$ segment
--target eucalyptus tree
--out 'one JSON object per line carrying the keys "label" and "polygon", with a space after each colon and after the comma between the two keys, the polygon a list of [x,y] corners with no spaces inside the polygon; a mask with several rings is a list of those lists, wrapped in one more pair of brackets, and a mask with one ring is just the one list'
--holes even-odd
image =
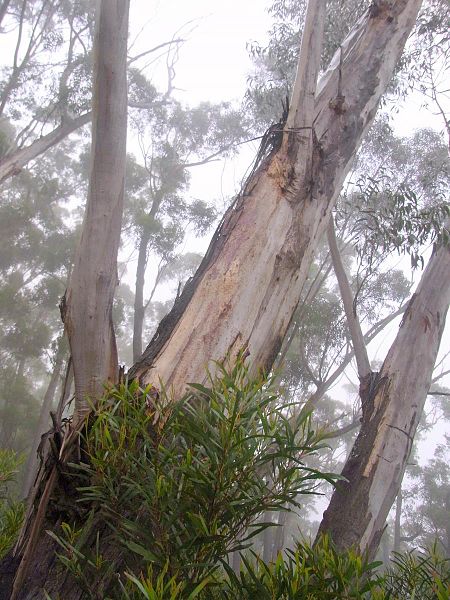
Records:
{"label": "eucalyptus tree", "polygon": [[[11,0],[0,5],[0,33],[11,45],[11,55],[2,56],[0,79],[0,183],[17,174],[31,162],[74,132],[78,132],[92,120],[91,95],[92,55],[95,3],[85,0],[70,2],[63,0]],[[130,76],[130,107],[145,111],[153,104],[167,102],[172,90],[159,94],[145,75],[141,66],[150,54],[177,48],[184,40],[174,37],[172,39],[145,50],[136,55],[127,55],[127,63]]]}
{"label": "eucalyptus tree", "polygon": [[[164,319],[153,341],[129,375],[158,387],[161,378],[176,396],[182,394],[188,380],[201,381],[204,376],[204,365],[211,359],[221,360],[227,355],[232,358],[245,347],[250,356],[253,373],[261,368],[270,368],[299,299],[317,242],[327,227],[327,222],[355,151],[373,120],[380,98],[387,86],[420,7],[420,0],[396,0],[392,2],[375,2],[356,25],[354,30],[343,44],[316,89],[321,54],[320,33],[323,27],[325,2],[309,2],[296,83],[286,123],[269,145],[262,145],[261,163],[251,175],[242,193],[226,214],[200,267],[190,285],[186,286],[169,316]],[[38,564],[50,560],[53,554],[47,542],[39,539],[42,520],[57,477],[56,465],[44,480],[44,490],[34,524],[28,519],[18,546],[21,561],[15,581],[13,597],[25,597],[31,593],[30,587],[22,585],[27,570],[37,576]],[[116,361],[102,360],[95,374],[88,374],[87,381],[97,395],[99,379],[107,377],[104,366]],[[102,329],[104,356],[113,357],[107,323]],[[85,410],[85,402],[80,393],[89,389],[80,382],[77,415]],[[66,598],[79,597],[80,591],[63,583]],[[59,460],[65,462],[70,444],[68,437],[60,452]],[[105,242],[110,249],[117,238],[115,229]],[[37,561],[33,553],[38,542],[43,551]],[[42,578],[35,578],[28,585],[42,587]],[[114,274],[106,273],[108,283],[114,279]],[[46,568],[45,579],[52,576]],[[95,292],[87,286],[88,295]],[[102,344],[97,338],[92,344]],[[87,227],[93,226],[86,218]]]}
{"label": "eucalyptus tree", "polygon": [[450,528],[448,516],[450,511],[450,473],[448,459],[448,435],[445,439],[446,443],[438,446],[433,457],[423,466],[418,465],[410,470],[411,484],[403,494],[403,507],[400,531],[400,540],[407,542],[409,546],[422,547],[431,546],[437,539],[446,557],[450,557]]}

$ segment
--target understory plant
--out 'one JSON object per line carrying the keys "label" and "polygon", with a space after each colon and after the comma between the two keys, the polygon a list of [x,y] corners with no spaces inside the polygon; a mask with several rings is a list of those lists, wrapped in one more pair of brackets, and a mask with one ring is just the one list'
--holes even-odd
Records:
{"label": "understory plant", "polygon": [[[323,479],[333,483],[337,476],[308,467],[305,460],[324,446],[320,435],[312,430],[310,416],[295,405],[287,403],[275,393],[273,379],[251,379],[241,358],[231,369],[218,364],[205,385],[195,384],[181,401],[174,403],[164,389],[142,388],[135,382],[109,391],[95,408],[86,426],[81,446],[82,461],[69,467],[78,482],[78,516],[72,523],[64,521],[58,534],[51,533],[60,546],[59,559],[63,569],[68,569],[86,598],[137,600],[297,600],[328,599],[421,600],[449,598],[449,564],[435,552],[399,556],[383,577],[378,572],[379,563],[369,563],[354,551],[338,552],[326,536],[313,546],[301,542],[268,565],[251,549],[252,537],[272,524],[260,521],[265,511],[298,510],[302,495],[316,493],[316,487]],[[241,572],[235,573],[228,562],[232,551],[241,552]]]}
{"label": "understory plant", "polygon": [[24,516],[24,503],[15,500],[9,488],[9,484],[13,482],[23,458],[19,456],[14,451],[6,449],[0,449],[0,560],[4,557],[16,541]]}
{"label": "understory plant", "polygon": [[[304,463],[308,456],[318,452],[323,446],[321,434],[312,430],[310,416],[296,405],[284,402],[275,392],[273,380],[265,378],[250,378],[243,360],[239,359],[231,368],[216,364],[214,375],[209,374],[207,384],[191,384],[185,398],[174,403],[165,391],[150,386],[143,390],[134,382],[109,391],[95,408],[87,425],[82,445],[84,460],[72,466],[78,478],[83,527],[66,521],[56,538],[63,550],[60,559],[89,594],[94,582],[112,578],[126,589],[145,572],[145,578],[174,590],[180,587],[187,598],[200,588],[212,586],[215,577],[231,552],[244,550],[251,542],[251,538],[270,525],[258,519],[265,511],[293,510],[298,508],[301,495],[316,493],[317,485],[324,480],[332,482],[338,477],[309,467]],[[104,546],[116,547],[121,561],[113,578],[111,563],[101,554]],[[121,590],[117,597],[124,597],[125,591]]]}

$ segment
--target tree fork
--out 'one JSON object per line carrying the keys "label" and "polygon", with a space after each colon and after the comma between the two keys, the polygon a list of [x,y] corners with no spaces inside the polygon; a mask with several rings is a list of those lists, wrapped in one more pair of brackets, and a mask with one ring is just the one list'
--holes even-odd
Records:
{"label": "tree fork", "polygon": [[413,295],[403,316],[397,336],[388,353],[381,370],[368,392],[360,431],[342,473],[346,481],[338,481],[329,505],[323,516],[318,535],[328,532],[339,549],[347,549],[353,546],[372,557],[376,554],[388,513],[399,490],[429,387],[450,300],[450,247],[446,245],[435,250],[423,274],[417,290]]}

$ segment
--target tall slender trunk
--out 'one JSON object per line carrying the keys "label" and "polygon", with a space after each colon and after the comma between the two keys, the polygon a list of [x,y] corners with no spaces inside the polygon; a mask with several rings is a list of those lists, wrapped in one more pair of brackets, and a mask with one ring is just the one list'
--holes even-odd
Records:
{"label": "tall slender trunk", "polygon": [[53,369],[48,386],[45,393],[41,407],[38,424],[34,434],[30,452],[27,461],[25,469],[25,477],[22,489],[22,498],[27,496],[33,483],[33,480],[36,475],[37,466],[38,462],[37,457],[37,452],[41,437],[47,430],[49,425],[49,415],[54,399],[55,394],[61,374],[65,350],[62,340],[60,340],[58,346],[57,352]]}
{"label": "tall slender trunk", "polygon": [[[274,538],[273,527],[267,527],[263,533],[263,559],[266,564],[272,560],[273,552]],[[264,522],[272,522],[272,514],[269,510],[264,513]]]}
{"label": "tall slender trunk", "polygon": [[338,482],[319,529],[319,533],[328,532],[340,549],[356,546],[361,552],[367,552],[369,556],[374,556],[380,540],[388,513],[399,490],[429,387],[450,300],[450,246],[441,246],[432,256],[423,274],[416,292],[411,298],[402,320],[398,334],[388,353],[381,370],[372,380],[367,392],[361,428],[352,450],[342,472],[344,480]]}
{"label": "tall slender trunk", "polygon": [[[11,406],[14,400],[12,395],[10,392],[3,401],[3,405],[0,412],[0,447],[8,448],[12,446],[16,432],[16,428],[11,421]],[[20,357],[18,361],[15,374],[14,373],[13,383],[15,379],[16,384],[20,384],[21,380],[23,379],[26,361],[24,357]]]}
{"label": "tall slender trunk", "polygon": [[[74,266],[66,294],[60,308],[69,342],[75,383],[74,432],[68,435],[59,449],[58,462],[67,461],[70,454],[70,440],[76,439],[77,427],[89,410],[89,401],[95,401],[103,392],[105,381],[116,382],[118,374],[117,354],[112,319],[112,307],[117,278],[117,256],[120,238],[123,204],[126,154],[127,106],[127,81],[126,77],[129,0],[100,0],[97,11],[94,53],[92,152],[89,191],[81,238],[75,257]],[[47,512],[47,507],[58,480],[57,464],[45,461],[42,466],[41,495],[36,511],[34,503],[30,503],[29,510],[16,550],[21,556],[14,581],[11,598],[27,598],[40,597],[43,583],[50,575],[55,549],[42,531]],[[67,599],[79,597],[81,592],[63,577],[63,583],[54,578],[49,591]],[[30,586],[24,585],[28,574]],[[39,543],[39,551],[36,556],[35,549]]]}
{"label": "tall slender trunk", "polygon": [[273,560],[275,560],[279,553],[283,550],[285,542],[285,528],[288,516],[288,511],[281,511],[278,515],[278,520],[277,522],[278,526],[275,531],[275,535],[273,551]]}
{"label": "tall slender trunk", "polygon": [[89,399],[94,400],[102,394],[105,382],[117,380],[118,372],[117,353],[112,318],[112,308],[117,279],[117,256],[120,238],[123,205],[126,150],[127,112],[127,84],[126,73],[129,0],[102,0],[99,5],[94,53],[92,156],[89,191],[81,238],[67,292],[64,314],[65,328],[68,336],[73,364],[75,387],[75,420],[80,419],[89,409]]}
{"label": "tall slender trunk", "polygon": [[138,258],[136,273],[134,311],[133,334],[133,363],[137,362],[142,354],[142,345],[143,327],[145,314],[144,297],[144,293],[145,275],[147,263],[148,252],[149,234],[143,233],[140,238]]}

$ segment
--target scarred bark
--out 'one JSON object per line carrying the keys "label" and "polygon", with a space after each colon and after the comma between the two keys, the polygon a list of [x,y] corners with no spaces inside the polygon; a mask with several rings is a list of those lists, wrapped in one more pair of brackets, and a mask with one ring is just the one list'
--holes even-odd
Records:
{"label": "scarred bark", "polygon": [[373,557],[377,549],[388,513],[398,492],[428,391],[450,300],[450,247],[445,246],[435,252],[422,276],[418,289],[411,299],[402,320],[398,334],[388,353],[380,372],[373,381],[363,409],[363,420],[359,434],[342,472],[347,481],[338,482],[329,506],[323,516],[319,531],[329,533],[339,548],[344,549],[354,546]]}
{"label": "scarred bark", "polygon": [[48,429],[50,418],[50,411],[52,407],[57,387],[59,382],[65,353],[66,349],[62,337],[58,341],[58,346],[53,369],[47,389],[44,396],[40,412],[37,428],[34,434],[30,453],[28,457],[25,469],[25,479],[22,490],[22,497],[26,498],[29,492],[36,474],[38,463],[38,459],[37,452],[41,437]]}
{"label": "scarred bark", "polygon": [[[380,97],[386,88],[410,30],[414,24],[421,0],[398,0],[378,3],[360,21],[344,43],[317,87],[313,116],[311,169],[301,178],[304,168],[297,163],[310,160],[295,142],[296,131],[289,132],[294,148],[284,145],[269,157],[249,180],[242,194],[226,214],[193,281],[186,288],[169,315],[164,319],[142,358],[130,371],[130,376],[158,385],[161,378],[176,396],[182,393],[186,382],[203,380],[208,361],[232,357],[243,348],[248,348],[253,369],[270,367],[291,320],[302,290],[316,245],[326,229],[330,213],[361,140],[374,118]],[[298,108],[291,104],[291,112]]]}

